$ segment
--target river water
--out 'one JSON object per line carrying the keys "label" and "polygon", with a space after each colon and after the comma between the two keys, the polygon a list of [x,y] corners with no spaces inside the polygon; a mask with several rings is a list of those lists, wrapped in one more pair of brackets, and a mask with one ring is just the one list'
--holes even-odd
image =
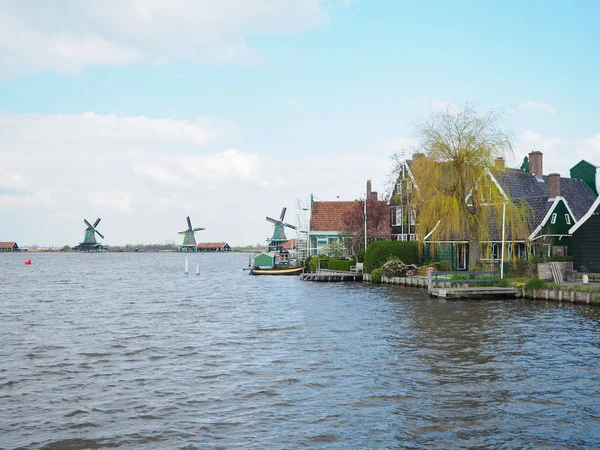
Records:
{"label": "river water", "polygon": [[[191,254],[189,276],[183,273],[185,256],[179,254],[0,254],[0,448],[84,449],[91,448],[411,448],[600,448],[600,308],[525,300],[497,301],[445,301],[429,298],[424,290],[390,286],[301,282],[297,277],[251,277],[244,270],[249,256],[242,254]],[[22,263],[31,257],[31,267]]]}

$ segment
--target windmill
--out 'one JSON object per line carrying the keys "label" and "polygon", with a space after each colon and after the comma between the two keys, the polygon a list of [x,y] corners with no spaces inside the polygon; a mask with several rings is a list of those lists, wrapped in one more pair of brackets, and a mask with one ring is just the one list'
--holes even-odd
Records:
{"label": "windmill", "polygon": [[84,239],[77,247],[80,251],[86,251],[102,249],[104,245],[97,243],[95,234],[99,234],[100,238],[104,239],[104,237],[96,228],[100,222],[102,218],[97,218],[93,225],[85,219],[83,220],[87,227],[85,230]]}
{"label": "windmill", "polygon": [[266,220],[274,224],[274,231],[273,236],[269,242],[268,251],[277,251],[281,249],[284,243],[288,240],[285,234],[285,227],[292,228],[290,229],[296,230],[296,226],[283,222],[285,215],[287,207],[283,207],[279,220],[274,219],[267,216]]}
{"label": "windmill", "polygon": [[187,219],[188,228],[185,230],[178,233],[184,235],[183,243],[180,247],[180,251],[186,252],[193,251],[197,251],[197,246],[194,234],[197,231],[205,230],[205,228],[193,228],[191,222],[189,215]]}

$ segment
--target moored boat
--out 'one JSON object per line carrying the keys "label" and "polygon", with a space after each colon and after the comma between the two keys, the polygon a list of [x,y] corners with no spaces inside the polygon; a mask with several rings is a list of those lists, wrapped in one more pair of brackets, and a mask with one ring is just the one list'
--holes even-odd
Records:
{"label": "moored boat", "polygon": [[303,267],[285,268],[279,268],[273,267],[275,268],[266,269],[254,268],[250,270],[250,275],[298,275],[302,273],[304,268]]}
{"label": "moored boat", "polygon": [[253,264],[250,270],[250,275],[298,275],[303,272],[304,268],[303,266],[298,266],[294,260],[290,260],[288,252],[283,250],[276,252],[267,252],[254,256]]}

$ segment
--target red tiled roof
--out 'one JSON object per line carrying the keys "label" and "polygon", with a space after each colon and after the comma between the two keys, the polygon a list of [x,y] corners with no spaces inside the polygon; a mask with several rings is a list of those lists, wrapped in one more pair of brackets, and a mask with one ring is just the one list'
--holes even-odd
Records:
{"label": "red tiled roof", "polygon": [[223,248],[227,245],[226,244],[225,242],[201,242],[197,244],[198,249],[199,248]]}
{"label": "red tiled roof", "polygon": [[356,206],[359,201],[316,201],[312,203],[311,220],[310,231],[345,231],[347,227],[344,223],[344,219]]}
{"label": "red tiled roof", "polygon": [[12,249],[16,244],[16,242],[0,242],[0,249]]}
{"label": "red tiled roof", "polygon": [[291,239],[283,243],[283,248],[287,250],[293,250],[297,245],[297,239],[293,238],[295,239]]}

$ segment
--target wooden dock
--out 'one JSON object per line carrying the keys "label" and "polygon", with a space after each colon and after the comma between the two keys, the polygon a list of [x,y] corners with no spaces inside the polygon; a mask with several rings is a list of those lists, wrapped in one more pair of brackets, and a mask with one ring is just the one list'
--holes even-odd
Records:
{"label": "wooden dock", "polygon": [[513,298],[520,297],[522,292],[521,289],[496,287],[478,287],[456,288],[441,288],[437,287],[429,289],[429,295],[439,297],[437,298],[458,299],[479,299],[502,298]]}
{"label": "wooden dock", "polygon": [[306,281],[329,282],[363,282],[363,274],[355,272],[330,271],[326,270],[321,270],[315,273],[304,273],[300,275],[301,280]]}

